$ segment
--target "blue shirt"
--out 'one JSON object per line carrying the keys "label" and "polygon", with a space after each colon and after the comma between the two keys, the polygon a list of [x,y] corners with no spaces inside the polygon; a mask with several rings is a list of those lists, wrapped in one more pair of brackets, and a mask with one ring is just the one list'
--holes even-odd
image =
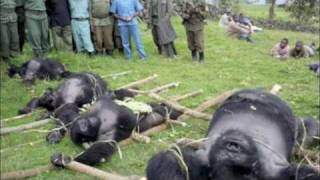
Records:
{"label": "blue shirt", "polygon": [[70,9],[71,13],[71,17],[74,18],[89,18],[89,0],[69,0]]}
{"label": "blue shirt", "polygon": [[[110,10],[110,12],[117,15],[118,16],[133,16],[135,13],[143,10],[143,8],[139,1],[140,0],[113,0],[112,3]],[[118,22],[118,26],[127,25],[134,25],[138,23],[137,20],[137,18],[136,17],[131,20],[132,21],[127,22],[119,19]]]}

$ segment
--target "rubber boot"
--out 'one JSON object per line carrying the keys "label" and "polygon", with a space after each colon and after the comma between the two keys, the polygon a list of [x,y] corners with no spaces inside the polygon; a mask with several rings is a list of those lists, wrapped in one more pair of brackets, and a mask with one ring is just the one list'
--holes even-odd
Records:
{"label": "rubber boot", "polygon": [[204,52],[199,52],[199,63],[204,63]]}
{"label": "rubber boot", "polygon": [[197,60],[197,52],[198,51],[194,50],[192,52],[192,62],[196,62]]}

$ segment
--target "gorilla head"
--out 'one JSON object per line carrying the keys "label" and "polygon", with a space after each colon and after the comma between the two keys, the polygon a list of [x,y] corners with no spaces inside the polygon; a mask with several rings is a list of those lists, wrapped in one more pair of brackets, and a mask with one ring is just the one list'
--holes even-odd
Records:
{"label": "gorilla head", "polygon": [[[220,174],[222,170],[223,172],[229,175],[227,179],[231,179],[231,175],[238,177],[243,175],[252,176],[252,175],[257,176],[260,170],[259,168],[260,166],[258,160],[257,162],[258,156],[258,151],[252,139],[244,133],[240,132],[236,130],[229,130],[223,134],[218,138],[216,142],[212,147],[209,154],[209,159],[213,174]],[[231,172],[235,172],[234,174]]]}
{"label": "gorilla head", "polygon": [[74,122],[71,127],[70,132],[71,140],[76,144],[80,144],[86,142],[93,142],[97,140],[99,129],[101,124],[101,120],[97,117],[91,116],[93,117],[90,116],[86,117],[81,117]]}
{"label": "gorilla head", "polygon": [[[216,180],[301,180],[308,178],[320,178],[319,173],[310,167],[301,165],[297,166],[289,163],[291,157],[298,133],[298,123],[294,115],[288,105],[275,95],[256,90],[244,90],[236,93],[226,100],[215,112],[211,121],[206,139],[200,147],[192,153],[186,153],[182,150],[184,161],[189,170],[189,180],[207,179]],[[168,156],[171,152],[167,151],[165,156],[161,156],[157,155],[149,162],[147,170],[147,176],[149,180],[157,180],[156,176],[166,177],[162,179],[174,179],[176,176],[185,178],[185,174],[179,163],[172,163],[172,161],[178,162],[179,159],[172,160],[172,156]],[[189,162],[190,157],[196,161],[200,160],[208,170],[204,176],[194,177],[192,171],[198,172],[203,167]],[[161,162],[162,166],[158,167]]]}

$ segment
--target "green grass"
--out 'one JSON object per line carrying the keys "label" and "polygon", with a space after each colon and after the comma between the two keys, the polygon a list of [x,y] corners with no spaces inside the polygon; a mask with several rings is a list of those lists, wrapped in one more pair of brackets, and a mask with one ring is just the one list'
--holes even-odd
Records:
{"label": "green grass", "polygon": [[[225,91],[235,88],[263,88],[268,90],[276,83],[281,84],[283,88],[279,95],[290,104],[297,116],[319,116],[319,79],[305,66],[317,59],[307,59],[280,61],[272,59],[269,54],[270,48],[283,37],[289,37],[291,46],[297,40],[303,40],[308,43],[313,40],[318,43],[319,36],[311,34],[299,33],[284,31],[276,31],[266,30],[262,33],[254,34],[255,44],[251,44],[235,39],[228,38],[215,22],[209,22],[205,30],[206,61],[204,65],[191,64],[190,53],[187,48],[185,31],[178,18],[174,18],[174,23],[178,36],[176,43],[179,55],[174,61],[166,59],[158,55],[152,40],[150,31],[144,31],[146,27],[141,25],[143,41],[148,55],[148,62],[142,62],[136,57],[138,53],[134,52],[134,59],[131,63],[127,61],[120,55],[115,52],[114,57],[98,57],[90,59],[83,55],[76,55],[72,53],[51,53],[50,57],[60,59],[62,63],[66,64],[68,69],[75,72],[89,71],[104,75],[131,70],[131,75],[114,80],[108,80],[110,86],[114,88],[145,77],[155,73],[159,75],[159,79],[154,83],[144,86],[143,90],[171,82],[177,81],[182,82],[181,86],[162,95],[166,97],[183,94],[200,89],[204,90],[203,95],[181,102],[181,104],[192,108],[209,98],[216,96]],[[205,136],[208,123],[197,119],[189,119],[187,127],[175,127],[153,136],[151,144],[132,144],[122,148],[123,157],[122,161],[117,153],[109,162],[101,164],[98,168],[110,172],[114,172],[124,175],[143,175],[148,160],[152,155],[174,143],[176,139],[184,137],[201,138]],[[45,142],[1,153],[1,172],[5,172],[26,169],[47,164],[51,155],[56,152],[63,152],[74,157],[83,150],[71,142],[68,136],[60,144],[50,145]],[[59,82],[55,81],[51,82],[37,81],[34,86],[28,87],[23,84],[20,79],[9,79],[6,75],[7,65],[1,63],[1,119],[17,115],[18,109],[26,104],[30,98],[40,95],[47,87],[55,87]],[[39,140],[45,139],[46,133],[25,132],[12,134],[1,137],[1,149]],[[90,177],[66,170],[52,170],[31,179],[89,179]],[[25,54],[12,61],[18,65],[31,58],[31,49],[27,48]],[[33,121],[35,117],[4,124],[8,127]],[[54,127],[53,123],[40,129],[48,130]],[[151,101],[147,98],[141,99]],[[212,113],[213,109],[207,112]]]}
{"label": "green grass", "polygon": [[[241,3],[240,8],[240,10],[242,13],[243,11],[246,16],[258,18],[267,19],[269,18],[269,5],[249,5],[245,3]],[[275,14],[276,14],[275,18],[276,20],[289,21],[294,21],[294,20],[290,15],[290,13],[283,8],[276,6],[275,9]]]}

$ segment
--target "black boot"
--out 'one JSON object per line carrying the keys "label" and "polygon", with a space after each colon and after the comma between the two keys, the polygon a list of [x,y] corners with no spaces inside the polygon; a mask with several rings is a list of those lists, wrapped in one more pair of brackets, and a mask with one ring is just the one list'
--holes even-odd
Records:
{"label": "black boot", "polygon": [[196,62],[197,60],[197,52],[198,51],[194,50],[192,52],[192,62]]}
{"label": "black boot", "polygon": [[96,56],[95,52],[87,52],[87,53],[90,58],[94,58],[95,54]]}
{"label": "black boot", "polygon": [[199,52],[199,61],[200,63],[204,63],[204,52]]}

